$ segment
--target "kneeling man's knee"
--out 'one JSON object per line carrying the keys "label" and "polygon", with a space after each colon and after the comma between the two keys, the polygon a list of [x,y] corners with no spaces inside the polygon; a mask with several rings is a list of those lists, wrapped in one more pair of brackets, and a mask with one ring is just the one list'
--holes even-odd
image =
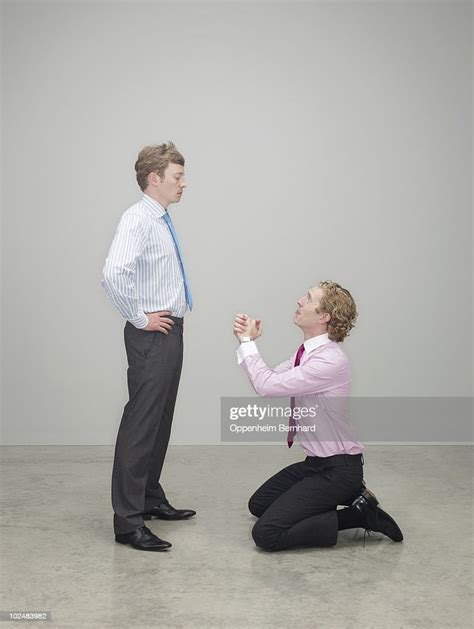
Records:
{"label": "kneeling man's knee", "polygon": [[259,517],[263,514],[263,510],[259,504],[258,499],[257,501],[256,496],[254,493],[249,500],[248,504],[248,508],[251,514],[257,517]]}
{"label": "kneeling man's knee", "polygon": [[254,526],[252,530],[252,537],[257,547],[267,551],[274,551],[278,549],[279,532],[273,527],[266,524],[259,520]]}

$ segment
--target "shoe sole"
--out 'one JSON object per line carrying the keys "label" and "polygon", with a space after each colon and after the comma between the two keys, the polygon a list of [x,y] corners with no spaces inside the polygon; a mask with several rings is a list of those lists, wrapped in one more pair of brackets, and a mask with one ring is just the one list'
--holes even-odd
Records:
{"label": "shoe sole", "polygon": [[192,514],[188,516],[182,517],[167,517],[151,515],[143,515],[142,513],[142,517],[144,521],[148,521],[154,519],[158,519],[168,521],[173,521],[186,520],[192,518],[196,514]]}
{"label": "shoe sole", "polygon": [[362,494],[353,501],[351,506],[355,507],[358,511],[365,515],[365,511],[364,507],[368,505],[370,508],[376,509],[379,503],[375,495],[369,490],[365,489]]}
{"label": "shoe sole", "polygon": [[129,545],[133,548],[139,550],[155,552],[161,552],[169,550],[172,546],[171,545],[166,547],[160,548],[147,548],[136,546],[125,540],[122,540],[115,538],[116,543],[119,543],[123,545]]}

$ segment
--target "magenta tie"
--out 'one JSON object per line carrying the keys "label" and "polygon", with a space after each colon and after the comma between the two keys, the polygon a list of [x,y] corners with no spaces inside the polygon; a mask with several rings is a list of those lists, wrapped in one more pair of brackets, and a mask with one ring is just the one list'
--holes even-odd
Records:
{"label": "magenta tie", "polygon": [[[295,406],[295,399],[293,396],[290,401],[291,413],[289,420],[289,429],[288,433],[287,438],[288,447],[291,448],[293,444],[294,440],[294,435],[296,427],[296,423],[293,414]],[[294,366],[296,367],[300,365],[300,361],[303,354],[305,350],[303,343],[299,348],[296,355]]]}

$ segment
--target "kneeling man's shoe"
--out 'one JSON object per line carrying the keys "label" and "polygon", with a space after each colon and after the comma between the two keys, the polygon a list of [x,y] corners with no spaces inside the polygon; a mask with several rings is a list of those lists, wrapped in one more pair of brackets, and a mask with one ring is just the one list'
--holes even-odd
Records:
{"label": "kneeling man's shoe", "polygon": [[116,534],[115,537],[116,542],[123,544],[128,544],[137,549],[149,551],[165,551],[173,545],[169,542],[161,539],[152,533],[145,525],[125,534]]}
{"label": "kneeling man's shoe", "polygon": [[180,520],[187,519],[195,515],[196,511],[189,509],[176,509],[166,500],[159,505],[154,507],[149,510],[142,513],[143,520],[151,520],[152,518],[156,518],[164,520]]}
{"label": "kneeling man's shoe", "polygon": [[378,501],[375,495],[370,490],[366,489],[353,502],[351,506],[357,509],[364,517],[367,525],[366,531],[380,532],[396,542],[401,542],[403,539],[403,535],[395,520],[387,513],[378,506]]}

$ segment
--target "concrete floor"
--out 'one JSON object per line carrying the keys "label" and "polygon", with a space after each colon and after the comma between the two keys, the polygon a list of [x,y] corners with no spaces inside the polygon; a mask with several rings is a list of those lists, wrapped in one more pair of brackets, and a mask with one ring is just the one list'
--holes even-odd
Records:
{"label": "concrete floor", "polygon": [[[365,628],[433,627],[472,627],[472,449],[466,446],[370,446],[365,450],[365,477],[368,486],[375,492],[383,507],[393,515],[405,534],[405,541],[399,545],[376,533],[363,546],[362,530],[341,531],[337,546],[329,549],[305,549],[270,554],[256,549],[249,535],[254,518],[246,511],[247,498],[259,484],[278,469],[303,457],[297,447],[289,451],[282,446],[242,446],[170,447],[162,479],[172,505],[198,509],[197,517],[187,522],[152,521],[149,528],[174,544],[169,553],[145,553],[113,542],[110,482],[113,447],[2,447],[2,610],[51,611],[52,620],[47,627],[272,628],[276,627]],[[20,627],[40,624],[20,622]]]}

